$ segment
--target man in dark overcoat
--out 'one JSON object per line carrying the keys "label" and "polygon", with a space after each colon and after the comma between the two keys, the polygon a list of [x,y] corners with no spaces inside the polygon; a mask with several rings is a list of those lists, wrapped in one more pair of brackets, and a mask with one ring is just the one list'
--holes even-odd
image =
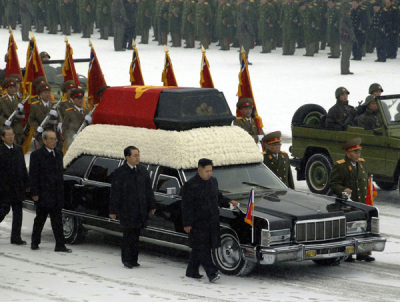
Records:
{"label": "man in dark overcoat", "polygon": [[30,190],[32,198],[36,206],[36,216],[34,220],[31,243],[31,250],[38,250],[41,242],[41,234],[48,215],[50,215],[51,224],[56,243],[55,248],[55,252],[72,252],[65,245],[65,240],[63,232],[62,215],[61,211],[64,205],[63,168],[63,155],[61,150],[55,148],[57,144],[57,140],[55,132],[47,130],[42,133],[43,146],[39,149],[31,153],[29,170],[30,184]]}
{"label": "man in dark overcoat", "polygon": [[225,197],[219,192],[217,179],[212,176],[213,162],[209,159],[203,158],[198,161],[198,173],[187,182],[185,184],[183,189],[182,208],[182,212],[183,224],[185,232],[189,234],[189,242],[192,249],[186,273],[187,277],[198,279],[203,278],[199,273],[199,266],[202,265],[211,283],[219,279],[220,277],[211,257],[211,250],[220,247],[219,207],[229,207],[230,204],[237,206],[237,201],[231,200]]}
{"label": "man in dark overcoat", "polygon": [[0,142],[0,223],[9,212],[11,207],[13,211],[13,217],[10,244],[23,245],[27,243],[21,239],[22,213],[22,202],[24,198],[28,180],[28,176],[24,157],[22,149],[19,145],[14,144],[15,135],[11,127],[7,126],[2,128],[1,133],[2,142]]}
{"label": "man in dark overcoat", "polygon": [[148,215],[150,211],[154,214],[156,207],[155,200],[150,178],[146,168],[142,165],[139,165],[140,159],[140,152],[135,146],[130,146],[124,149],[124,155],[126,160],[122,166],[115,170],[112,181],[110,197],[109,216],[112,219],[120,218],[119,219],[123,229],[123,236],[121,248],[121,254],[122,262],[126,268],[140,267],[138,260],[139,248],[139,237],[141,229],[146,226]]}

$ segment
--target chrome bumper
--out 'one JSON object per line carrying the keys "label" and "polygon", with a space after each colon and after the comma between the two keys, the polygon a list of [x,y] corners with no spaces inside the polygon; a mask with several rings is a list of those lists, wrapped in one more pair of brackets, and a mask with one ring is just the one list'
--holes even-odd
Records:
{"label": "chrome bumper", "polygon": [[293,246],[270,248],[261,248],[257,253],[254,247],[242,246],[242,253],[245,258],[250,261],[258,261],[262,265],[272,264],[285,261],[293,261],[314,260],[334,258],[346,256],[353,254],[375,251],[383,251],[386,243],[386,238],[378,237],[371,237],[367,238],[353,238],[338,242],[318,244],[306,245],[301,244]]}

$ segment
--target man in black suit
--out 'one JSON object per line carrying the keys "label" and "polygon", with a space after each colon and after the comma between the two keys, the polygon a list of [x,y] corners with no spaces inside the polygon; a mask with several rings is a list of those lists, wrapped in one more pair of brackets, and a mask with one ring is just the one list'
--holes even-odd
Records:
{"label": "man in black suit", "polygon": [[121,256],[123,265],[128,268],[139,267],[138,258],[139,248],[138,250],[139,237],[141,229],[146,226],[147,218],[150,211],[154,214],[156,207],[155,200],[150,178],[146,168],[142,165],[138,165],[140,161],[140,153],[138,149],[132,145],[124,149],[124,155],[126,160],[122,166],[115,170],[113,177],[110,196],[109,216],[112,220],[118,217],[123,228],[123,238],[121,248]]}
{"label": "man in black suit", "polygon": [[31,250],[38,250],[41,239],[41,233],[48,215],[50,215],[52,229],[56,241],[55,252],[65,252],[69,253],[73,251],[65,246],[65,240],[63,232],[62,215],[61,211],[63,207],[64,203],[63,174],[63,155],[61,151],[56,148],[57,140],[55,132],[48,130],[43,132],[42,137],[44,145],[39,149],[32,152],[30,159],[29,175],[30,177],[30,189],[32,198],[36,205],[36,215],[33,226],[31,246]]}
{"label": "man in black suit", "polygon": [[2,142],[0,142],[0,223],[9,212],[11,207],[13,211],[13,218],[11,236],[11,244],[22,245],[26,245],[26,241],[21,240],[22,212],[22,202],[24,198],[28,180],[28,176],[24,156],[22,149],[19,145],[14,144],[14,140],[15,136],[12,128],[8,126],[4,126],[1,131]]}
{"label": "man in black suit", "polygon": [[237,206],[238,202],[225,197],[219,192],[217,179],[212,176],[213,162],[209,159],[203,158],[198,161],[198,173],[185,183],[183,190],[182,205],[182,215],[184,231],[189,234],[189,244],[192,249],[186,272],[187,277],[198,279],[204,277],[199,274],[199,267],[202,265],[211,284],[220,278],[220,277],[211,257],[211,250],[220,246],[220,232],[219,207],[229,207],[230,205]]}

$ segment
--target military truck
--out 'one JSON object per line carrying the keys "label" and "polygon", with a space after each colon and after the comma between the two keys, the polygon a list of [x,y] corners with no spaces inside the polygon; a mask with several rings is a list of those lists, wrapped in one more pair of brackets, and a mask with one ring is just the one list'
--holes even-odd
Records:
{"label": "military truck", "polygon": [[377,129],[369,130],[354,126],[349,126],[343,131],[334,131],[323,127],[327,112],[323,107],[315,104],[307,104],[300,107],[292,117],[292,144],[290,151],[292,156],[291,163],[297,170],[297,180],[306,180],[308,187],[312,192],[322,194],[329,194],[329,177],[331,169],[336,161],[342,159],[345,154],[340,145],[349,139],[356,137],[362,138],[362,156],[366,161],[368,172],[373,175],[373,179],[382,190],[393,190],[397,188],[400,174],[400,95],[389,95],[377,97],[378,108],[385,126]]}

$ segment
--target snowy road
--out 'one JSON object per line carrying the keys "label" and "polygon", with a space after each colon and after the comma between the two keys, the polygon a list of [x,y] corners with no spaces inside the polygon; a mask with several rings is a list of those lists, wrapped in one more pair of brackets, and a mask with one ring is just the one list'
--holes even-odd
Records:
{"label": "snowy road", "polygon": [[[199,281],[186,278],[184,274],[189,253],[144,244],[140,256],[141,268],[129,270],[122,267],[120,260],[119,238],[106,236],[100,233],[90,231],[84,243],[72,246],[73,254],[53,253],[54,241],[49,223],[45,226],[39,251],[31,251],[29,245],[20,247],[9,244],[11,221],[10,214],[0,226],[0,301],[112,301],[116,299],[123,301],[238,301],[248,299],[255,301],[300,301],[304,300],[325,301],[397,301],[400,290],[400,205],[397,201],[398,191],[380,192],[375,204],[379,206],[381,219],[381,232],[388,240],[385,251],[381,253],[373,253],[377,260],[373,263],[356,262],[352,264],[344,263],[337,267],[320,267],[310,261],[285,263],[277,265],[260,267],[247,277],[222,276],[218,284],[209,284],[205,278]],[[34,215],[24,211],[24,219],[22,237],[29,242]],[[302,188],[305,184],[297,183],[298,187]]]}

